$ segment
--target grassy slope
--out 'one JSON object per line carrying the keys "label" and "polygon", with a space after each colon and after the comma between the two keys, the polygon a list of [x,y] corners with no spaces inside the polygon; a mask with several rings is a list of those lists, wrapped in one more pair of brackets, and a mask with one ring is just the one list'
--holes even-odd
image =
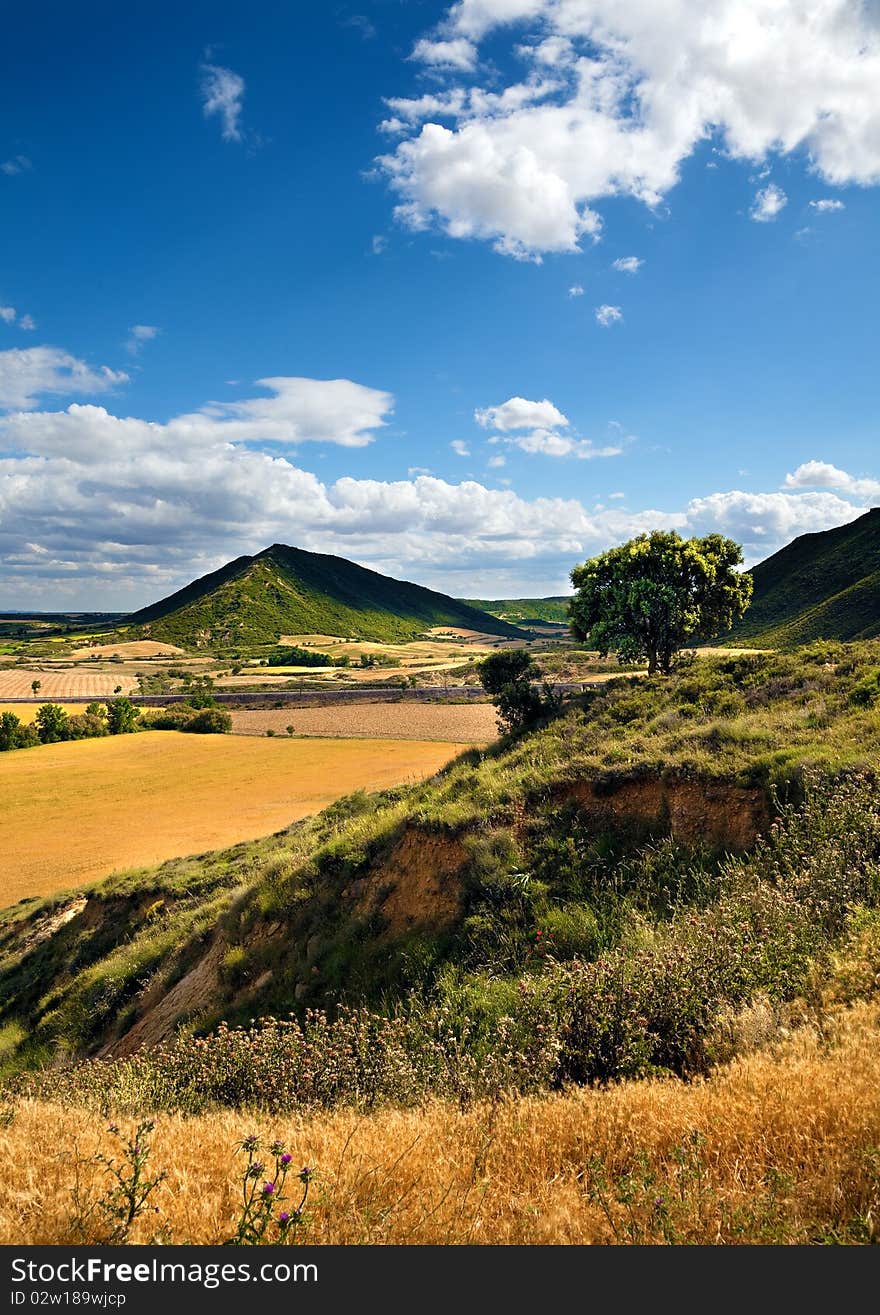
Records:
{"label": "grassy slope", "polygon": [[[269,840],[111,880],[94,889],[86,914],[36,944],[35,935],[64,904],[63,898],[17,906],[0,919],[0,1023],[31,1032],[30,1053],[46,1054],[59,1044],[85,1050],[135,1019],[142,982],[151,980],[165,991],[198,959],[218,924],[229,967],[202,1020],[272,1011],[283,1014],[297,1003],[328,1003],[345,996],[369,1001],[396,998],[453,970],[517,977],[537,926],[557,924],[561,938],[596,952],[613,947],[647,917],[657,918],[683,880],[701,886],[701,873],[648,856],[646,869],[615,868],[621,838],[584,825],[566,799],[585,778],[609,787],[622,778],[718,779],[760,789],[797,778],[803,768],[876,767],[880,760],[880,648],[825,646],[797,655],[774,654],[706,660],[668,680],[620,679],[588,696],[544,728],[487,752],[472,751],[429,782],[377,796],[356,795]],[[365,912],[351,894],[382,872],[398,841],[414,828],[422,850],[435,838],[453,838],[464,847],[463,902],[458,923],[390,934],[380,911]],[[516,873],[532,874],[525,887]]]}
{"label": "grassy slope", "polygon": [[568,624],[568,596],[552,596],[547,598],[531,599],[488,600],[461,600],[470,606],[517,625],[542,624]]}
{"label": "grassy slope", "polygon": [[880,508],[875,508],[851,523],[824,532],[803,535],[754,568],[755,594],[746,615],[725,639],[732,643],[751,641],[760,646],[788,647],[826,637],[847,640],[873,638],[880,635]]}
{"label": "grassy slope", "polygon": [[252,646],[276,643],[282,634],[324,633],[387,642],[406,641],[435,626],[466,627],[513,638],[517,629],[441,594],[407,582],[396,581],[341,558],[275,545],[252,558],[239,558],[166,599],[132,615],[128,620],[153,638],[188,646]]}

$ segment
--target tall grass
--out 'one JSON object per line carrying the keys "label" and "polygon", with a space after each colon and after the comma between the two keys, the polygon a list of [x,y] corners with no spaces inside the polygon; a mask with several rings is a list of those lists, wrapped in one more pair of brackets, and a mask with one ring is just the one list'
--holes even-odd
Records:
{"label": "tall grass", "polygon": [[[168,1174],[151,1198],[159,1208],[135,1221],[128,1241],[212,1244],[233,1236],[241,1204],[235,1148],[250,1136],[284,1140],[297,1165],[315,1166],[313,1190],[297,1240],[332,1244],[861,1243],[876,1240],[880,1196],[880,1037],[876,1001],[821,1018],[819,1026],[802,1028],[777,1047],[737,1061],[705,1081],[650,1080],[551,1095],[498,1100],[465,1108],[437,1100],[412,1110],[386,1109],[368,1116],[344,1109],[308,1117],[247,1115],[227,1110],[192,1118],[162,1114],[157,1120],[150,1163]],[[107,1179],[93,1158],[107,1142],[106,1125],[92,1110],[27,1100],[8,1112],[0,1133],[0,1244],[68,1244],[90,1240],[77,1231],[74,1186],[82,1203],[106,1193]]]}

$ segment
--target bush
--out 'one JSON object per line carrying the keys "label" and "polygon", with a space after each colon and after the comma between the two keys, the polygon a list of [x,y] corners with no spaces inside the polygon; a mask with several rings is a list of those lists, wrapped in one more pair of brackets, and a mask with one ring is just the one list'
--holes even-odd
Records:
{"label": "bush", "polygon": [[197,712],[181,729],[186,732],[204,734],[225,734],[231,732],[232,723],[231,714],[219,707],[208,707]]}

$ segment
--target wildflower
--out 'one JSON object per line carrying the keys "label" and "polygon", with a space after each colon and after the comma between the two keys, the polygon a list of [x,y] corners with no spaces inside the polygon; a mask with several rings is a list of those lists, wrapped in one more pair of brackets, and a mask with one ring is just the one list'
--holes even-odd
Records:
{"label": "wildflower", "polygon": [[272,1182],[265,1182],[263,1185],[262,1191],[265,1196],[271,1196],[274,1192],[275,1188],[275,1184]]}
{"label": "wildflower", "polygon": [[285,1166],[289,1165],[292,1160],[292,1156],[290,1153],[286,1153],[280,1156],[280,1163]]}

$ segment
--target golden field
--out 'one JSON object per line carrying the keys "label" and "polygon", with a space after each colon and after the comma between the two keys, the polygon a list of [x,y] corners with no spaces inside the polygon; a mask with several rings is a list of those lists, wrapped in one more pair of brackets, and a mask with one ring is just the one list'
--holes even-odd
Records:
{"label": "golden field", "polygon": [[[32,724],[42,703],[38,702],[21,703],[8,702],[0,702],[0,715],[7,712],[14,714],[22,724]],[[64,711],[70,715],[76,715],[85,712],[88,703],[67,703],[63,705]]]}
{"label": "golden field", "polygon": [[400,740],[320,740],[192,734],[154,731],[116,737],[59,743],[0,755],[0,905],[9,905],[26,896],[46,894],[84,884],[119,870],[227,846],[269,834],[357,789],[377,790],[431,775],[468,745]]}
{"label": "golden field", "polygon": [[[880,1209],[880,1037],[877,1002],[857,1006],[792,1034],[779,1050],[741,1058],[703,1082],[649,1081],[472,1107],[435,1103],[412,1111],[389,1110],[363,1116],[346,1110],[307,1119],[222,1113],[188,1119],[158,1115],[150,1167],[169,1174],[151,1200],[159,1207],[138,1220],[128,1240],[219,1243],[234,1232],[239,1186],[236,1144],[252,1132],[286,1141],[297,1166],[314,1166],[316,1179],[300,1239],[312,1243],[353,1244],[787,1243],[872,1240]],[[26,1101],[8,1108],[0,1139],[0,1243],[24,1245],[96,1240],[71,1221],[107,1189],[107,1173],[87,1160],[99,1150],[119,1154],[101,1116],[83,1109]],[[604,1207],[594,1188],[603,1181]],[[72,1194],[79,1175],[79,1206]]]}

